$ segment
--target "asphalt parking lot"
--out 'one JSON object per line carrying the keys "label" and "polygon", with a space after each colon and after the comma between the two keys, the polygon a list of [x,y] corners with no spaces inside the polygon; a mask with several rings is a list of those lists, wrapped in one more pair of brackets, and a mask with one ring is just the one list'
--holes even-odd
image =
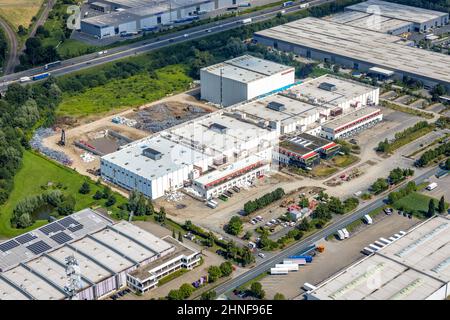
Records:
{"label": "asphalt parking lot", "polygon": [[272,298],[276,292],[283,293],[287,299],[303,299],[302,295],[305,291],[300,288],[306,282],[316,285],[358,260],[365,256],[360,252],[363,248],[381,237],[387,238],[401,230],[406,231],[419,222],[416,218],[411,219],[395,214],[388,216],[382,213],[372,226],[364,225],[356,233],[350,234],[350,238],[342,241],[336,240],[326,241],[324,240],[319,243],[325,245],[325,252],[317,254],[312,263],[305,265],[295,272],[291,272],[287,275],[268,275],[260,281],[266,293],[267,298]]}
{"label": "asphalt parking lot", "polygon": [[424,194],[430,196],[439,200],[443,195],[446,202],[450,202],[450,174],[446,176],[441,178],[437,178],[433,176],[429,179],[430,183],[435,182],[439,185],[434,189],[430,191],[429,191],[425,189],[421,192]]}

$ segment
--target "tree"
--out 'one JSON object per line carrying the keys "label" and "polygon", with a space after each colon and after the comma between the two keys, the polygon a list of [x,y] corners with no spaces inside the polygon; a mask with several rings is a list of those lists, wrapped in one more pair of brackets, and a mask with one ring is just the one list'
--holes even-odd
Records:
{"label": "tree", "polygon": [[254,256],[248,247],[244,247],[243,249],[242,256],[242,264],[244,267],[253,263],[254,261],[255,263],[255,258]]}
{"label": "tree", "polygon": [[186,283],[182,285],[181,286],[179,289],[180,294],[183,299],[186,299],[190,297],[194,291],[196,289],[190,284]]}
{"label": "tree", "polygon": [[104,199],[108,199],[110,196],[112,192],[110,187],[109,186],[105,186],[103,190],[102,197]]}
{"label": "tree", "polygon": [[158,213],[156,217],[156,221],[162,223],[164,223],[166,219],[166,213],[164,207],[161,207],[159,212]]}
{"label": "tree", "polygon": [[241,219],[237,216],[233,216],[230,220],[228,224],[226,226],[225,231],[230,234],[234,235],[238,235],[242,230],[243,229],[243,225]]}
{"label": "tree", "polygon": [[249,230],[248,230],[243,237],[244,240],[249,240],[251,238],[252,234],[253,233]]}
{"label": "tree", "polygon": [[86,194],[90,193],[91,189],[90,191],[90,186],[88,182],[84,182],[79,190],[79,193],[82,194]]}
{"label": "tree", "polygon": [[59,215],[68,215],[73,213],[74,211],[76,202],[74,197],[70,195],[69,195],[58,205],[57,210]]}
{"label": "tree", "polygon": [[440,199],[439,203],[438,204],[438,212],[442,214],[443,213],[445,212],[445,200],[443,195]]}
{"label": "tree", "polygon": [[109,207],[115,204],[116,202],[116,197],[114,195],[110,195],[108,199],[105,203],[106,206]]}
{"label": "tree", "polygon": [[18,220],[17,227],[24,228],[26,228],[32,225],[33,223],[33,219],[32,221],[31,217],[29,213],[25,213],[21,215]]}
{"label": "tree", "polygon": [[103,197],[103,193],[101,191],[97,190],[95,194],[93,196],[94,199],[97,200],[101,199]]}
{"label": "tree", "polygon": [[341,214],[345,213],[345,210],[343,205],[339,198],[335,197],[331,197],[327,205],[328,205],[328,209],[333,213],[337,214]]}
{"label": "tree", "polygon": [[219,279],[222,275],[221,269],[217,266],[210,266],[208,270],[208,281],[211,283],[215,282],[218,278]]}
{"label": "tree", "polygon": [[179,231],[178,234],[178,241],[183,242],[183,237],[181,233],[181,231]]}
{"label": "tree", "polygon": [[299,204],[300,207],[304,208],[308,208],[309,206],[309,201],[306,197],[302,196],[300,199]]}
{"label": "tree", "polygon": [[181,292],[178,290],[170,290],[170,291],[167,296],[168,300],[183,300],[183,298]]}
{"label": "tree", "polygon": [[214,290],[210,290],[212,291],[209,291],[202,293],[201,298],[203,300],[213,300],[215,299],[217,294],[216,293]]}
{"label": "tree", "polygon": [[435,212],[435,207],[434,200],[432,199],[430,199],[428,209],[426,216],[426,217],[430,218],[430,217],[434,216]]}
{"label": "tree", "polygon": [[378,194],[388,189],[389,187],[388,183],[387,183],[386,179],[380,178],[378,178],[371,186],[370,188],[374,194]]}
{"label": "tree", "polygon": [[254,282],[251,284],[250,291],[253,296],[259,299],[264,299],[265,295],[265,291],[262,288],[262,286],[260,282]]}
{"label": "tree", "polygon": [[233,270],[233,268],[231,262],[227,261],[225,262],[223,262],[219,267],[221,271],[222,275],[222,276],[226,277],[232,274]]}
{"label": "tree", "polygon": [[276,293],[274,296],[273,300],[286,300],[285,296],[284,295],[280,293]]}
{"label": "tree", "polygon": [[310,230],[311,226],[307,218],[303,218],[298,226],[297,225],[298,230],[307,232],[308,231]]}

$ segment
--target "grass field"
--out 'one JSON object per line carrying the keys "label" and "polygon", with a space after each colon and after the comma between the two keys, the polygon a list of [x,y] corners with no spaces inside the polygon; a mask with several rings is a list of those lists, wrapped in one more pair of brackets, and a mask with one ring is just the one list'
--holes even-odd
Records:
{"label": "grass field", "polygon": [[0,16],[6,20],[17,31],[19,25],[23,25],[26,29],[31,22],[32,18],[37,14],[44,0],[0,0]]}
{"label": "grass field", "polygon": [[[78,192],[79,188],[85,180],[85,177],[69,169],[41,157],[29,151],[25,151],[24,155],[22,168],[19,171],[14,180],[14,188],[6,204],[0,207],[0,236],[12,237],[38,227],[48,222],[46,221],[38,221],[32,226],[26,229],[15,229],[11,227],[10,220],[13,210],[18,202],[28,196],[39,194],[43,192],[42,186],[46,186],[50,181],[54,184],[63,183],[63,193],[72,195],[76,201],[76,211],[93,206],[104,205],[105,199],[95,200],[91,196],[98,190],[102,190],[102,186],[97,186],[94,182],[90,182],[91,186],[91,192],[87,195],[83,195]],[[107,210],[118,211],[117,205],[127,202],[125,198],[119,194],[115,194],[118,203]]]}
{"label": "grass field", "polygon": [[359,158],[353,155],[338,155],[334,157],[333,157],[332,161],[334,165],[335,165],[342,168],[346,167],[356,162]]}
{"label": "grass field", "polygon": [[316,177],[325,177],[330,175],[336,172],[337,170],[337,169],[326,165],[320,164],[315,166],[314,166],[312,170],[311,169],[311,174]]}
{"label": "grass field", "polygon": [[58,106],[57,114],[61,116],[70,116],[81,117],[96,114],[103,114],[113,110],[118,110],[126,108],[134,107],[160,99],[171,93],[176,93],[188,89],[192,79],[186,75],[186,71],[184,67],[179,65],[173,65],[157,70],[158,79],[151,78],[147,72],[136,75],[126,79],[114,80],[103,86],[96,87],[74,95],[63,94],[63,102]]}
{"label": "grass field", "polygon": [[396,209],[400,209],[405,211],[410,212],[420,218],[424,218],[424,216],[428,210],[428,207],[430,199],[434,199],[436,209],[438,204],[439,199],[435,199],[417,192],[413,192],[394,203],[393,205]]}

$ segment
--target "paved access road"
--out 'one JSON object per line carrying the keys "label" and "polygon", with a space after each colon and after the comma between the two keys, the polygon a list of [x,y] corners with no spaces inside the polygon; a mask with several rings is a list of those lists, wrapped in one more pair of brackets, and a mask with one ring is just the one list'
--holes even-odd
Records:
{"label": "paved access road", "polygon": [[[226,294],[245,283],[253,279],[268,270],[276,264],[279,263],[290,256],[305,253],[311,245],[332,234],[336,233],[339,229],[343,228],[352,222],[361,218],[370,212],[384,205],[386,198],[380,198],[371,203],[352,214],[344,216],[337,220],[332,224],[307,238],[295,244],[276,254],[266,254],[266,258],[261,260],[259,259],[256,266],[243,274],[215,288],[217,295]],[[431,177],[438,171],[437,166],[425,172],[413,180],[418,184]]]}
{"label": "paved access road", "polygon": [[[283,10],[287,13],[295,12],[303,9],[298,4],[287,8],[276,7],[250,13],[195,27],[165,35],[149,40],[145,40],[131,44],[118,47],[107,50],[107,54],[99,56],[97,53],[89,54],[63,61],[61,65],[48,71],[54,76],[60,76],[84,69],[110,62],[127,57],[149,52],[178,43],[200,38],[213,34],[232,29],[242,26],[242,19],[252,17],[252,22],[260,22],[274,17]],[[44,72],[43,66],[4,76],[0,80],[0,91],[5,91],[8,85],[15,82],[18,82],[21,77],[29,77]],[[316,6],[330,2],[334,2],[334,0],[316,0],[309,2],[309,6]]]}

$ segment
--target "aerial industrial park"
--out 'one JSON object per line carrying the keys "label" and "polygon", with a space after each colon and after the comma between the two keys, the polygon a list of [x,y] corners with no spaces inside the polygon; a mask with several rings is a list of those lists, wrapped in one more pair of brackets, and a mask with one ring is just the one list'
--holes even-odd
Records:
{"label": "aerial industrial park", "polygon": [[[203,300],[218,300],[230,304],[257,301],[289,300],[294,304],[311,300],[448,300],[450,296],[450,174],[450,8],[447,1],[417,1],[413,7],[403,0],[300,0],[281,2],[266,0],[183,1],[103,0],[75,1],[43,0],[19,18],[11,5],[0,7],[0,59],[1,68],[0,95],[0,300]],[[78,11],[76,28],[65,21],[70,10]]]}

